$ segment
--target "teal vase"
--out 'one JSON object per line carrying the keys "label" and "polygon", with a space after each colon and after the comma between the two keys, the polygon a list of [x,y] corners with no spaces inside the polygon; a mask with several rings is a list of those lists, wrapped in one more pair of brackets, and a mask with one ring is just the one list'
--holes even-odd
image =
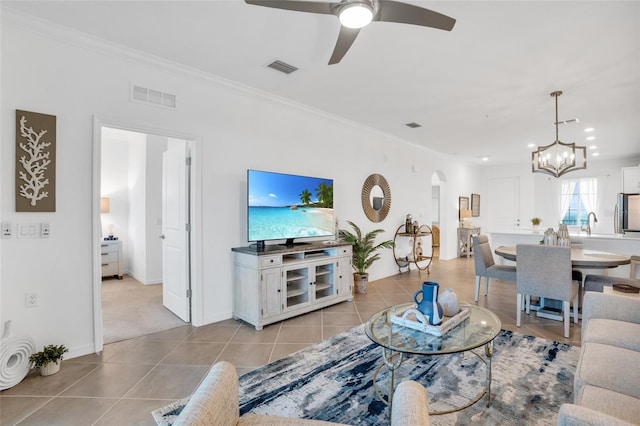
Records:
{"label": "teal vase", "polygon": [[422,289],[417,291],[414,295],[414,300],[417,305],[417,309],[426,316],[430,325],[434,325],[436,326],[441,324],[443,319],[443,310],[438,300],[439,283],[427,281],[422,283]]}

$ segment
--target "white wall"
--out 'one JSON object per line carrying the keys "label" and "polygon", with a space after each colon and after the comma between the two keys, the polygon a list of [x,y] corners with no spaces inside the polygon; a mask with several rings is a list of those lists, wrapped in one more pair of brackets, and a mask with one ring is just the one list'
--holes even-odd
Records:
{"label": "white wall", "polygon": [[[2,143],[1,213],[4,221],[50,221],[52,232],[50,239],[3,240],[0,278],[2,297],[2,321],[13,319],[14,332],[32,335],[38,344],[63,343],[71,349],[70,358],[93,350],[92,225],[92,121],[94,116],[172,133],[193,135],[197,139],[201,165],[200,211],[203,219],[199,282],[194,283],[199,299],[194,322],[197,326],[231,317],[232,292],[232,247],[246,245],[246,168],[252,168],[333,177],[336,214],[342,226],[351,219],[367,231],[379,226],[388,230],[382,237],[389,240],[408,212],[423,224],[431,221],[431,175],[438,167],[446,177],[442,197],[445,216],[457,217],[457,194],[471,192],[471,183],[478,180],[472,170],[448,157],[418,148],[324,113],[272,99],[195,72],[178,70],[173,66],[127,54],[106,44],[102,51],[78,35],[2,13],[1,140],[13,140],[15,108],[57,115],[58,122],[58,207],[55,213],[20,214],[13,211],[14,144]],[[387,220],[374,225],[365,218],[360,203],[361,185],[370,173],[384,174],[391,188],[392,208]],[[171,110],[129,101],[130,82],[176,94],[179,108]],[[389,249],[369,272],[373,280],[398,272]],[[455,220],[442,225],[442,238],[449,238],[450,249],[442,251],[442,258],[455,257]],[[24,308],[25,289],[38,290],[41,300],[39,308]]]}
{"label": "white wall", "polygon": [[114,235],[122,242],[123,252],[123,272],[131,275],[144,284],[162,283],[162,245],[159,236],[161,232],[161,200],[162,154],[167,148],[167,137],[117,129],[107,128],[102,132],[102,156],[101,181],[102,195],[108,196],[111,200],[110,212],[102,215],[103,236],[108,236],[110,226],[114,231]]}
{"label": "white wall", "polygon": [[139,138],[130,140],[127,146],[129,159],[128,168],[128,198],[129,214],[128,223],[129,227],[127,240],[123,242],[123,249],[127,263],[127,272],[140,281],[144,281],[146,274],[146,203],[145,197],[147,182],[147,154],[147,136],[141,133]]}
{"label": "white wall", "polygon": [[146,266],[144,284],[153,284],[162,282],[162,242],[159,237],[162,231],[162,154],[167,148],[167,138],[163,136],[151,135],[147,135],[147,156],[146,161],[147,165],[145,202],[146,200],[145,213],[145,234],[146,256]]}
{"label": "white wall", "polygon": [[[622,192],[622,168],[637,165],[638,157],[621,160],[609,160],[588,163],[587,169],[573,172],[560,178],[556,178],[545,174],[531,173],[530,165],[496,167],[483,170],[481,182],[485,183],[481,190],[486,193],[486,183],[490,178],[505,177],[517,177],[520,181],[520,228],[531,228],[531,218],[536,216],[542,218],[541,228],[553,227],[557,228],[560,219],[560,186],[563,179],[576,179],[589,177],[598,178],[598,204],[595,211],[599,222],[592,226],[592,232],[609,234],[613,234],[613,216],[617,193]],[[492,230],[487,228],[487,232]]]}

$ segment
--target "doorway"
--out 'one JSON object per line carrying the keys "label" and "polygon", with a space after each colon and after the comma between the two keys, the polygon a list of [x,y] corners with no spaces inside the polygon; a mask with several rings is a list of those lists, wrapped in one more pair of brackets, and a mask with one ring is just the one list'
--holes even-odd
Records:
{"label": "doorway", "polygon": [[[133,129],[129,126],[113,125],[98,122],[94,136],[94,196],[98,202],[108,198],[109,213],[96,213],[101,244],[107,239],[118,240],[122,251],[122,278],[102,278],[102,263],[97,258],[97,282],[94,297],[96,341],[96,352],[101,351],[103,344],[122,339],[117,330],[107,329],[115,324],[124,332],[124,338],[131,338],[191,323],[191,250],[190,231],[192,192],[190,162],[194,141],[186,138],[176,138],[151,130]],[[177,151],[183,154],[181,167],[167,167],[166,152]],[[175,314],[176,294],[180,294],[182,307]],[[172,245],[166,245],[166,235],[171,235]],[[181,173],[179,182],[173,183],[177,173]],[[182,226],[174,226],[177,220],[183,221]],[[167,229],[167,223],[180,230]],[[104,306],[114,302],[116,306]],[[176,238],[182,241],[175,245]]]}

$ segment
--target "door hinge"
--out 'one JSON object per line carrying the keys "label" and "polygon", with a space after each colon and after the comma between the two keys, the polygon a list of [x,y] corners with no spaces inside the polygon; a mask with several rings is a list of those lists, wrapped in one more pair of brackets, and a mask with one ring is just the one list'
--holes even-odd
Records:
{"label": "door hinge", "polygon": [[190,232],[191,230],[190,223],[187,223],[185,226],[185,228],[186,232]]}
{"label": "door hinge", "polygon": [[186,157],[186,164],[187,166],[191,166],[192,158],[190,157]]}
{"label": "door hinge", "polygon": [[261,309],[261,316],[265,315],[264,314],[264,312],[262,308]]}
{"label": "door hinge", "polygon": [[186,297],[189,298],[193,297],[192,296],[192,291],[191,289],[187,289],[186,293]]}

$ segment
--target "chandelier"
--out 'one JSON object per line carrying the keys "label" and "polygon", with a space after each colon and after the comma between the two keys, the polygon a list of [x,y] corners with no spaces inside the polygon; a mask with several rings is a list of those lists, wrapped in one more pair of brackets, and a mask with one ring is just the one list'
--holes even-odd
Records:
{"label": "chandelier", "polygon": [[575,170],[586,169],[586,147],[582,146],[576,146],[575,143],[564,143],[559,140],[558,133],[558,127],[559,123],[558,116],[558,96],[562,95],[563,91],[554,91],[550,95],[555,98],[555,121],[556,133],[555,142],[546,146],[538,147],[536,151],[532,152],[532,173],[545,173],[553,176],[557,178],[564,174]]}

